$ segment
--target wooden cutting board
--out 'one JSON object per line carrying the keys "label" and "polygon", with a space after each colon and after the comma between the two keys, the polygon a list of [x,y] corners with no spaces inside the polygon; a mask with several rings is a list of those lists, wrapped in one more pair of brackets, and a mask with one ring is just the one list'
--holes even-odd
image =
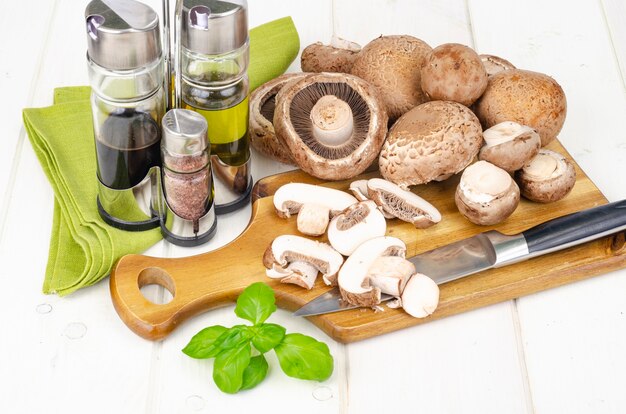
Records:
{"label": "wooden cutting board", "polygon": [[[300,171],[293,171],[260,180],[254,188],[251,220],[245,231],[231,243],[215,251],[191,257],[171,259],[134,255],[124,256],[111,272],[110,289],[113,302],[119,315],[132,331],[146,339],[157,340],[164,338],[178,325],[196,314],[234,302],[243,289],[253,282],[262,281],[270,285],[276,292],[278,306],[293,311],[329,289],[319,277],[313,289],[309,291],[294,285],[283,284],[266,276],[262,261],[263,252],[277,235],[296,234],[296,218],[281,219],[275,214],[271,196],[282,184],[290,182],[307,182],[346,190],[350,182],[322,182]],[[433,315],[424,319],[411,318],[404,311],[385,308],[382,313],[369,309],[358,309],[311,317],[311,321],[336,340],[344,343],[353,342],[540,291],[597,275],[626,266],[626,251],[624,233],[502,268],[490,270],[441,285],[439,306]],[[399,220],[389,220],[387,234],[403,239],[407,246],[407,257],[495,228],[505,234],[515,234],[549,219],[606,203],[606,199],[577,165],[577,182],[572,192],[563,200],[550,204],[540,204],[522,200],[514,214],[501,224],[491,227],[474,226],[457,212],[453,197],[459,176],[443,182],[417,186],[414,191],[437,207],[443,215],[442,222],[428,229],[421,230]],[[157,283],[172,292],[173,300],[166,304],[155,304],[145,299],[140,290],[141,286]],[[554,142],[548,148],[567,154],[559,142]],[[373,173],[358,178],[374,177]]]}

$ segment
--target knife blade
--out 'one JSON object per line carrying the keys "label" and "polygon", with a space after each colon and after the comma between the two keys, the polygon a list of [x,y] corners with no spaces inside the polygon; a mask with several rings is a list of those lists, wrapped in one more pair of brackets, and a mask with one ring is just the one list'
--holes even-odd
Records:
{"label": "knife blade", "polygon": [[[501,267],[587,242],[622,231],[626,230],[626,200],[622,200],[567,215],[547,221],[516,235],[505,235],[495,230],[491,230],[408,258],[415,266],[417,271],[430,277],[439,285],[492,268]],[[335,287],[314,299],[296,311],[294,316],[311,316],[352,309],[359,307],[342,302],[339,288]],[[381,294],[381,301],[389,300],[393,296]]]}

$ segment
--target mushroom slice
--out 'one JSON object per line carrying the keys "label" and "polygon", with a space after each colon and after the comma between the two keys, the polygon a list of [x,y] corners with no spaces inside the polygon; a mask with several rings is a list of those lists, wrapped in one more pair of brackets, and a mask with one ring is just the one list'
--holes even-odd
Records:
{"label": "mushroom slice", "polygon": [[382,179],[377,178],[368,180],[368,194],[385,212],[404,221],[411,223],[417,228],[426,228],[438,223],[441,219],[441,215],[437,209],[425,200],[410,191],[404,190],[392,182]]}
{"label": "mushroom slice", "polygon": [[332,72],[349,73],[357,56],[361,49],[360,45],[335,36],[332,37],[330,45],[323,45],[320,41],[306,47],[301,54],[301,69],[305,72]]}
{"label": "mushroom slice", "polygon": [[249,123],[251,144],[256,150],[269,157],[283,163],[294,165],[294,162],[288,149],[284,143],[276,135],[273,123],[273,119],[275,108],[275,102],[276,94],[289,82],[307,75],[306,73],[288,73],[280,76],[262,85],[253,91],[250,97],[250,119]]}
{"label": "mushroom slice", "polygon": [[572,162],[557,152],[545,149],[541,149],[538,154],[523,167],[523,169],[517,172],[515,177],[520,187],[521,192],[524,197],[533,201],[544,203],[552,202],[562,199],[571,191],[575,184],[576,180],[576,174],[574,166]]}
{"label": "mushroom slice", "polygon": [[386,229],[386,221],[384,217],[377,207],[375,201],[367,200],[352,205],[333,218],[328,228],[328,239],[332,247],[340,253],[346,256],[350,256],[359,245],[368,240],[385,235]]}
{"label": "mushroom slice", "polygon": [[373,286],[368,272],[376,260],[382,256],[397,256],[404,257],[406,250],[406,246],[401,240],[394,237],[384,236],[368,240],[357,247],[357,249],[348,257],[338,273],[338,282],[342,299],[346,302],[357,306],[372,307],[380,303],[380,296],[381,292],[380,288]]}
{"label": "mushroom slice", "polygon": [[[361,201],[365,201],[370,199],[369,197],[367,184],[369,180],[357,180],[350,183],[349,189],[353,194],[357,200]],[[390,219],[395,218],[395,216],[385,211],[379,205],[379,209],[382,211],[383,215],[386,219]]]}
{"label": "mushroom slice", "polygon": [[295,283],[310,289],[313,285],[318,271],[322,273],[325,280],[335,278],[343,262],[343,257],[328,244],[293,235],[283,235],[275,238],[265,252],[263,258],[263,263],[267,270],[268,277],[279,278],[286,283]]}
{"label": "mushroom slice", "polygon": [[416,273],[415,265],[411,262],[399,256],[381,256],[374,261],[368,270],[368,275],[372,286],[379,288],[381,292],[394,296],[399,297],[404,289],[406,284],[412,275]]}
{"label": "mushroom slice", "polygon": [[473,223],[481,225],[491,225],[496,224],[504,220],[512,214],[519,204],[520,192],[518,187],[509,174],[502,169],[486,161],[478,161],[463,172],[455,194],[455,202],[460,213]]}
{"label": "mushroom slice", "polygon": [[494,55],[482,54],[479,56],[488,75],[490,76],[502,71],[512,69],[517,69],[514,65],[507,60]]}
{"label": "mushroom slice", "polygon": [[425,275],[418,273],[411,277],[402,293],[401,302],[403,309],[412,316],[418,318],[423,318],[428,316],[434,312],[439,302],[439,287],[432,279]]}
{"label": "mushroom slice", "polygon": [[344,210],[351,205],[358,202],[356,198],[345,192],[331,188],[301,183],[290,183],[282,186],[274,193],[274,204],[276,212],[280,218],[288,218],[293,214],[299,214],[297,222],[298,230],[307,235],[320,235],[324,233],[328,224],[329,216],[333,216]]}
{"label": "mushroom slice", "polygon": [[511,173],[520,169],[531,159],[536,155],[541,147],[541,140],[538,133],[533,129],[527,126],[510,121],[506,121],[495,125],[482,133],[486,144],[481,149],[479,153],[479,159],[487,161]]}
{"label": "mushroom slice", "polygon": [[376,158],[384,142],[387,130],[387,117],[382,100],[378,96],[375,88],[363,80],[352,75],[336,73],[318,73],[309,75],[284,87],[277,96],[274,117],[274,126],[279,137],[286,143],[296,164],[304,171],[313,176],[327,180],[339,180],[352,178],[367,169]]}

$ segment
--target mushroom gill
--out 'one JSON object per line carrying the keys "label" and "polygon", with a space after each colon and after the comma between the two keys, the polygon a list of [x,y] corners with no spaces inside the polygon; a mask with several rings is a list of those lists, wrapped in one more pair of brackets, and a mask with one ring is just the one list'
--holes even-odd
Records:
{"label": "mushroom gill", "polygon": [[[297,93],[293,98],[290,108],[290,117],[294,129],[304,143],[314,152],[325,158],[334,160],[346,157],[356,150],[363,142],[367,136],[370,120],[370,111],[366,102],[352,87],[345,83],[329,82],[320,82],[308,86]],[[319,100],[329,95],[334,96],[348,105],[352,113],[353,128],[349,138],[345,143],[335,146],[326,145],[320,142],[314,135],[314,126],[310,116],[313,108]]]}

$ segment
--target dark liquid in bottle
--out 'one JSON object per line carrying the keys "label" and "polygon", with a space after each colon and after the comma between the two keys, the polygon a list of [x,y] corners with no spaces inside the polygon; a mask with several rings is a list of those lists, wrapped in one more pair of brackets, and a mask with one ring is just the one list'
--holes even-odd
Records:
{"label": "dark liquid in bottle", "polygon": [[160,131],[156,122],[151,118],[149,114],[131,109],[125,109],[110,114],[101,127],[99,136],[96,137],[96,148],[98,163],[98,175],[103,184],[114,189],[128,189],[140,183],[146,177],[151,167],[160,165]]}

